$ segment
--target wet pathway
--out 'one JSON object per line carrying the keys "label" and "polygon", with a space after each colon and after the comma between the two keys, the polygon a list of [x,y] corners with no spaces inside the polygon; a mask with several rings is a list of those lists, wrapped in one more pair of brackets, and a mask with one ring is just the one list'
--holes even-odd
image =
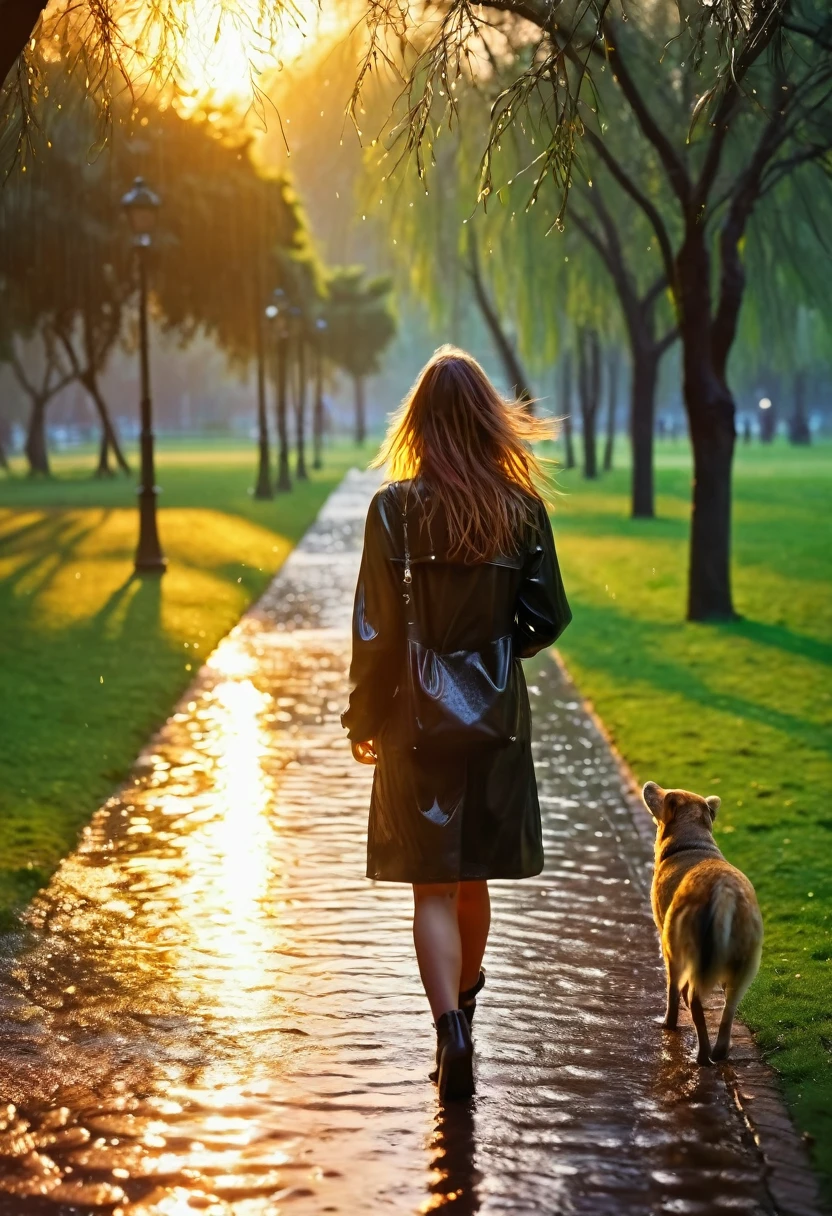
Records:
{"label": "wet pathway", "polygon": [[477,1020],[478,1094],[471,1106],[441,1110],[427,1081],[433,1034],[411,951],[408,889],[364,880],[364,829],[371,771],[352,762],[337,721],[346,696],[347,629],[363,521],[373,481],[353,473],[334,496],[264,598],[210,657],[189,696],[140,760],[133,785],[105,806],[34,908],[25,938],[0,965],[0,1216],[114,1211],[132,1216],[256,1216],[433,1212],[614,1214],[771,1212],[758,1155],[718,1072],[690,1064],[690,1040],[661,1033],[662,979],[648,904],[646,856],[615,761],[556,665],[548,657],[529,668],[547,855],[546,873],[522,884],[495,884],[489,981]]}

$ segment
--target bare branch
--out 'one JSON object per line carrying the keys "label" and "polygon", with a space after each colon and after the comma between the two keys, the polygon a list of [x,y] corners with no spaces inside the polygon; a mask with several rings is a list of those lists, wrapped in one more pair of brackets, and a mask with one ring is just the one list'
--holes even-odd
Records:
{"label": "bare branch", "polygon": [[645,137],[655,149],[664,168],[671,185],[684,211],[689,208],[692,194],[692,184],[686,167],[668,138],[654,117],[650,108],[636,85],[633,77],[618,48],[619,35],[618,24],[607,18],[602,25],[606,44],[606,53],[616,79],[634,114]]}
{"label": "bare branch", "polygon": [[667,279],[671,283],[675,281],[675,264],[673,251],[668,232],[658,208],[636,184],[623,167],[610,151],[607,143],[590,128],[586,128],[585,137],[599,156],[611,174],[621,187],[639,206],[649,221],[657,237]]}

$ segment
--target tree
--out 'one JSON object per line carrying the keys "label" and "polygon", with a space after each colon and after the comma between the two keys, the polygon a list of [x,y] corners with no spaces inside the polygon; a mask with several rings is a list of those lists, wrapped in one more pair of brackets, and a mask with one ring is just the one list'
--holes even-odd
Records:
{"label": "tree", "polygon": [[632,452],[631,513],[634,518],[652,518],[655,512],[653,444],[655,427],[655,400],[659,366],[662,357],[678,337],[675,321],[665,321],[661,333],[657,313],[668,284],[663,270],[656,271],[636,250],[645,248],[646,235],[629,199],[613,210],[607,205],[600,182],[594,176],[591,187],[577,192],[569,214],[572,221],[597,254],[608,272],[622,311],[631,354],[630,426]]}
{"label": "tree", "polygon": [[790,442],[801,444],[812,442],[806,403],[812,384],[829,369],[829,352],[832,345],[832,288],[828,268],[832,245],[828,234],[832,208],[832,197],[818,192],[809,199],[799,179],[788,178],[763,202],[755,225],[751,228],[744,252],[748,280],[747,301],[742,313],[736,353],[731,362],[732,377],[762,391],[774,404],[760,413],[761,437],[768,442],[773,436],[778,414],[785,414]]}
{"label": "tree", "polygon": [[365,442],[367,428],[365,390],[366,378],[378,370],[381,355],[396,334],[396,322],[391,301],[392,282],[387,276],[366,279],[363,267],[336,267],[327,276],[327,286],[325,350],[331,361],[353,378],[355,393],[355,439],[358,444]]}
{"label": "tree", "polygon": [[467,268],[470,276],[475,298],[503,365],[510,388],[517,400],[526,403],[529,408],[533,408],[534,396],[513,344],[506,333],[497,310],[491,298],[483,275],[474,224],[468,224],[468,261]]}
{"label": "tree", "polygon": [[6,348],[5,354],[19,387],[30,400],[30,413],[24,450],[28,462],[30,475],[42,475],[49,476],[51,472],[46,435],[46,411],[49,403],[74,377],[62,367],[51,330],[39,325],[34,335],[30,335],[30,345],[40,344],[38,371],[32,370],[31,362],[24,353],[19,339],[12,336]]}
{"label": "tree", "polygon": [[612,470],[613,466],[616,425],[620,353],[616,346],[612,346],[609,350],[607,356],[607,423],[603,462],[603,468],[605,472]]}
{"label": "tree", "polygon": [[[130,239],[119,200],[136,175],[142,173],[162,198],[158,227],[151,250],[151,304],[156,320],[186,343],[198,332],[213,338],[231,363],[242,370],[258,364],[261,451],[269,475],[262,322],[273,288],[286,276],[286,252],[299,263],[315,261],[304,213],[287,177],[258,170],[250,156],[250,140],[197,113],[186,119],[173,108],[122,98],[112,105],[112,133],[104,148],[95,148],[96,112],[76,77],[63,78],[61,63],[41,65],[42,78],[62,100],[44,113],[39,154],[10,178],[0,197],[0,297],[5,343],[0,344],[0,358],[16,358],[12,368],[32,400],[30,451],[40,471],[48,468],[44,419],[48,401],[72,378],[82,382],[103,426],[98,472],[108,471],[110,452],[126,467],[99,381],[113,347],[124,338],[125,309],[135,289]],[[42,381],[29,370],[34,338],[41,351]]]}
{"label": "tree", "polygon": [[53,267],[60,278],[65,263],[55,260],[60,238],[44,219],[50,214],[50,200],[41,181],[29,176],[4,190],[0,198],[0,359],[8,363],[20,389],[30,402],[25,449],[30,474],[50,475],[46,428],[46,414],[49,403],[75,377],[62,358],[54,328],[52,312],[56,291],[51,272]]}
{"label": "tree", "polygon": [[563,421],[565,454],[564,464],[567,469],[575,468],[576,463],[574,451],[572,414],[573,404],[573,376],[572,353],[568,348],[563,355],[560,366],[560,408]]}
{"label": "tree", "polygon": [[578,332],[577,350],[578,354],[578,381],[579,397],[582,420],[582,431],[584,455],[583,466],[583,476],[588,479],[595,479],[598,475],[596,434],[597,418],[600,402],[601,380],[601,349],[597,330],[591,326],[582,326]]}
{"label": "tree", "polygon": [[[687,616],[698,620],[734,616],[730,574],[731,479],[735,408],[727,377],[727,360],[734,341],[745,284],[741,245],[758,200],[782,178],[826,159],[832,146],[832,12],[818,0],[760,0],[742,10],[730,3],[676,8],[667,2],[623,11],[616,0],[553,8],[542,0],[488,0],[478,9],[449,0],[416,64],[408,66],[406,142],[414,150],[421,173],[438,125],[458,112],[458,85],[468,83],[473,43],[494,59],[486,26],[499,21],[509,42],[525,41],[528,53],[519,60],[516,78],[491,107],[490,132],[484,149],[481,198],[493,193],[495,165],[506,132],[524,124],[544,145],[534,149],[533,202],[549,176],[555,178],[565,208],[577,142],[583,128],[594,133],[591,145],[619,186],[641,210],[654,231],[660,264],[673,298],[682,345],[683,391],[694,455],[694,481]],[[622,118],[632,124],[669,201],[658,205],[613,150],[618,144],[607,135]],[[375,8],[375,38],[368,63],[390,29],[409,33],[409,9]]]}
{"label": "tree", "polygon": [[[144,174],[164,198],[153,278],[154,295],[161,322],[186,342],[199,332],[215,340],[233,367],[245,372],[254,362],[258,429],[258,465],[255,492],[258,497],[271,498],[272,486],[266,397],[269,365],[287,350],[283,341],[264,329],[266,307],[274,303],[274,289],[282,291],[289,305],[296,306],[309,283],[321,280],[305,213],[287,175],[263,171],[253,163],[250,136],[238,133],[226,122],[212,122],[210,115],[181,116],[174,108],[147,104],[131,116],[131,138],[111,141],[113,154],[119,160],[118,180],[129,181],[138,173]],[[285,383],[275,369],[279,454],[278,490],[290,488],[285,417]],[[303,400],[296,407],[300,474],[305,473]],[[269,340],[281,343],[281,350],[267,350]]]}

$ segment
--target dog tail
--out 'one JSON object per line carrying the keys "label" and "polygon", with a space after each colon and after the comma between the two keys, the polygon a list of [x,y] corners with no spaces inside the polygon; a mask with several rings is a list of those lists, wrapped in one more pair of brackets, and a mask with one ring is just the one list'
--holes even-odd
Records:
{"label": "dog tail", "polygon": [[698,930],[698,957],[693,969],[693,979],[696,990],[703,993],[712,990],[723,974],[728,957],[734,919],[737,907],[737,892],[733,883],[723,880],[714,883],[708,900],[700,914]]}

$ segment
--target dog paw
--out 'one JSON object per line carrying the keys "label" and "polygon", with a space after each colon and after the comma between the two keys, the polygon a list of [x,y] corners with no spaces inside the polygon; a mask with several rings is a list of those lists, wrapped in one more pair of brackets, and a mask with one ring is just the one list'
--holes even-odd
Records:
{"label": "dog paw", "polygon": [[729,1048],[716,1045],[712,1050],[711,1057],[714,1062],[719,1062],[727,1060],[729,1052]]}
{"label": "dog paw", "polygon": [[678,1029],[678,1025],[675,1020],[671,1021],[665,1019],[661,1021],[660,1025],[662,1029],[672,1032],[676,1032]]}
{"label": "dog paw", "polygon": [[699,1066],[704,1067],[709,1067],[713,1065],[713,1060],[710,1055],[700,1052],[697,1056],[696,1061]]}

